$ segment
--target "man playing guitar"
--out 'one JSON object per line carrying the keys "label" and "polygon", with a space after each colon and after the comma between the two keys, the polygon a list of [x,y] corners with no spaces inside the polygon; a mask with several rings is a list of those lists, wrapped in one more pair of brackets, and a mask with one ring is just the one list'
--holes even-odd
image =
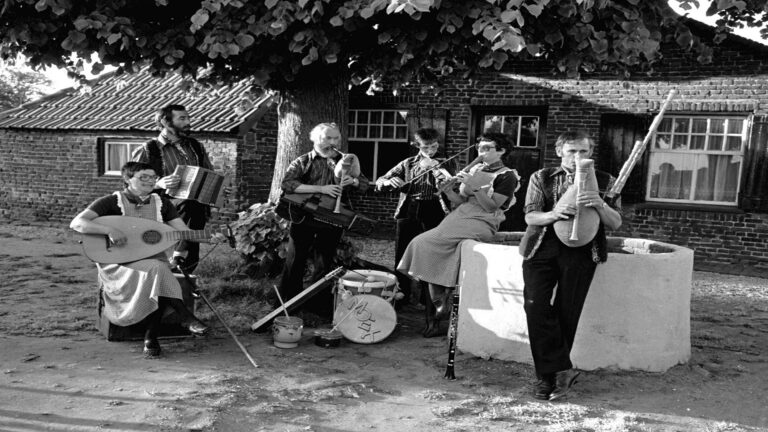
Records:
{"label": "man playing guitar", "polygon": [[[362,173],[359,177],[343,176],[340,183],[336,184],[334,169],[343,156],[337,149],[340,144],[341,134],[335,123],[320,123],[314,127],[310,134],[314,149],[291,162],[282,183],[283,194],[298,193],[321,193],[335,198],[341,195],[345,187],[353,187],[364,192],[370,186],[367,179]],[[316,280],[330,269],[339,242],[343,233],[340,227],[318,223],[309,217],[291,222],[288,249],[278,290],[284,301],[288,301],[303,290],[303,278],[309,252],[313,250],[317,252],[319,257],[312,279]],[[333,300],[329,290],[315,296],[305,309],[324,317],[329,317],[333,310]]]}

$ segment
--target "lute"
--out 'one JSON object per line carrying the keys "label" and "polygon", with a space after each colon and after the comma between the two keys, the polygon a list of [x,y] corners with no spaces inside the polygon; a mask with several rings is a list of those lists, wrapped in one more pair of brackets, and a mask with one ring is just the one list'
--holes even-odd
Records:
{"label": "lute", "polygon": [[144,259],[162,252],[174,246],[179,240],[201,240],[210,239],[215,231],[210,229],[200,230],[177,230],[170,226],[153,220],[126,216],[101,216],[93,220],[94,222],[119,229],[127,236],[126,244],[118,247],[111,243],[107,235],[99,234],[83,234],[81,241],[84,253],[89,259],[95,262],[105,264],[120,264]]}

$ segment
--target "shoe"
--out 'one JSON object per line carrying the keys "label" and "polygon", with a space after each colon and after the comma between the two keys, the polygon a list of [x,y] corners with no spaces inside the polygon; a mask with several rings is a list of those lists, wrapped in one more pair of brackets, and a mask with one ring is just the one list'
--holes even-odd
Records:
{"label": "shoe", "polygon": [[577,378],[580,374],[580,372],[573,369],[569,369],[555,373],[555,387],[549,397],[549,401],[554,401],[564,397],[575,383]]}
{"label": "shoe", "polygon": [[211,328],[206,325],[197,319],[193,319],[184,325],[192,335],[197,336],[202,336],[208,333]]}
{"label": "shoe", "polygon": [[554,380],[551,378],[544,378],[538,380],[534,386],[534,398],[541,400],[549,400],[550,396],[555,387]]}
{"label": "shoe", "polygon": [[145,358],[149,359],[158,358],[161,353],[161,348],[159,343],[156,338],[144,339],[144,344],[143,353]]}

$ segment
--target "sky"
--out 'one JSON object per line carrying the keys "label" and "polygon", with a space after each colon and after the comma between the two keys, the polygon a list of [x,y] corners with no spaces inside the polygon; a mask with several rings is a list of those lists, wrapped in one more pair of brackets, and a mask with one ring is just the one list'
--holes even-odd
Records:
{"label": "sky", "polygon": [[[47,69],[46,74],[52,82],[51,92],[74,86],[75,82],[66,76],[66,72],[62,69],[52,69]],[[711,25],[716,21],[716,17],[707,17],[705,13],[710,1],[702,0],[700,9],[692,10],[687,12],[682,10],[675,1],[670,1],[670,5],[679,13],[683,14],[687,13],[692,18]],[[739,35],[765,44],[767,42],[761,39],[757,29],[739,29],[734,32]],[[113,68],[107,68],[107,73]],[[88,78],[92,78],[92,75],[88,75]]]}

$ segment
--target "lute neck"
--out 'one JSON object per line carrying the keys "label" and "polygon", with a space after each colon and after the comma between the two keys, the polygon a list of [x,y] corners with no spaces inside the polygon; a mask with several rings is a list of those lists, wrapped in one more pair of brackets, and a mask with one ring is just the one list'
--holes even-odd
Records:
{"label": "lute neck", "polygon": [[206,230],[189,230],[169,231],[165,233],[166,238],[173,241],[186,240],[202,240],[210,238],[211,234],[210,230],[204,229]]}

